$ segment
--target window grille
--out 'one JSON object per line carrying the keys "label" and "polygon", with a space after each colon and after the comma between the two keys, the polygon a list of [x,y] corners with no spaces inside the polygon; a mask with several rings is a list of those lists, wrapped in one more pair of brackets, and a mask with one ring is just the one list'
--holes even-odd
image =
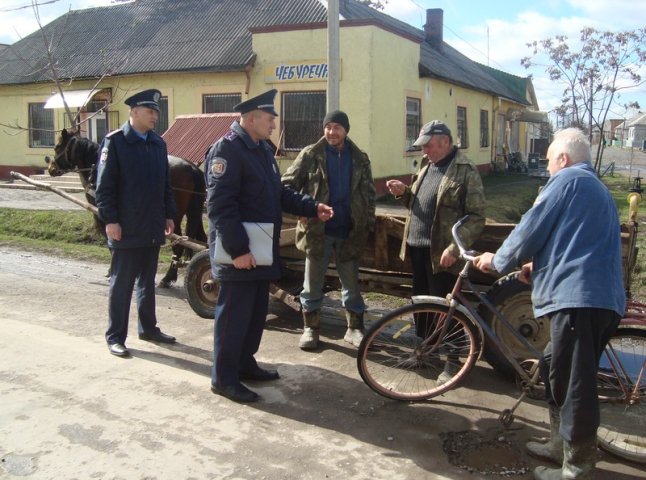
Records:
{"label": "window grille", "polygon": [[48,147],[53,147],[55,144],[55,137],[54,114],[53,110],[44,108],[45,103],[28,103],[29,115],[29,147],[33,148]]}
{"label": "window grille", "polygon": [[230,113],[234,111],[232,107],[241,102],[241,94],[208,94],[203,96],[203,102],[202,113]]}
{"label": "window grille", "polygon": [[464,149],[468,148],[468,142],[467,119],[467,112],[466,107],[457,107],[457,135],[455,143],[457,144],[458,148]]}
{"label": "window grille", "polygon": [[314,143],[320,139],[323,134],[323,127],[322,123],[326,112],[326,94],[323,90],[322,92],[282,93],[282,119],[283,145],[285,150],[299,150],[308,145]]}

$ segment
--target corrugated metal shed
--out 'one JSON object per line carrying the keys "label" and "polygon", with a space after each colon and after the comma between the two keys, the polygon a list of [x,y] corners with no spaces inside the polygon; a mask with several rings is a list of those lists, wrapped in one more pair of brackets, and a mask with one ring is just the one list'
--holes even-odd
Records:
{"label": "corrugated metal shed", "polygon": [[240,117],[238,113],[217,113],[211,114],[179,115],[162,136],[167,145],[169,154],[185,159],[199,166],[204,160],[205,155],[212,144],[225,135],[234,121]]}

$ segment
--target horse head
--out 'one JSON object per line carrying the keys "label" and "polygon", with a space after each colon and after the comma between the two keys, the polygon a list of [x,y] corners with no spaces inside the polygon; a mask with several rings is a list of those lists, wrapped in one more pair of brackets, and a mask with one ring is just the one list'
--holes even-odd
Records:
{"label": "horse head", "polygon": [[63,129],[57,143],[54,148],[55,155],[53,159],[46,157],[46,161],[49,159],[48,164],[48,173],[52,176],[59,176],[78,169],[78,165],[74,164],[71,156],[68,152],[74,143],[73,139],[81,138],[78,132],[71,130]]}

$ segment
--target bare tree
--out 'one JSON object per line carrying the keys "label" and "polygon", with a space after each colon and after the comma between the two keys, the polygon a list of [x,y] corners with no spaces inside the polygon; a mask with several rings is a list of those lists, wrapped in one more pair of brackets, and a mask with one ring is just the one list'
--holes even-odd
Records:
{"label": "bare tree", "polygon": [[[614,104],[620,104],[621,92],[642,85],[646,80],[640,76],[639,70],[646,60],[646,28],[622,32],[598,31],[592,28],[583,28],[580,33],[580,46],[575,50],[571,49],[566,36],[559,36],[526,44],[533,50],[532,55],[522,59],[521,63],[525,68],[543,66],[551,79],[564,85],[563,95],[556,113],[564,118],[569,117],[569,125],[579,127],[588,132],[591,140],[595,126],[603,136],[603,126],[606,122],[609,110]],[[595,161],[595,170],[600,172],[604,143],[600,138]],[[636,106],[635,102],[627,102],[621,106],[628,108]],[[550,62],[542,65],[538,62],[545,55]]]}
{"label": "bare tree", "polygon": [[[29,59],[22,55],[20,51],[12,46],[8,47],[16,57],[26,65],[31,72],[41,72],[53,83],[62,100],[66,118],[73,131],[79,131],[81,124],[88,121],[94,116],[102,112],[113,103],[108,103],[81,121],[80,116],[80,109],[73,113],[66,99],[64,87],[69,85],[75,80],[59,69],[59,62],[56,56],[56,51],[59,43],[64,39],[67,26],[68,17],[64,17],[64,23],[57,29],[48,31],[43,27],[40,15],[39,6],[58,1],[59,0],[30,0],[30,5],[19,8],[32,8],[34,17],[38,26],[37,33],[40,37],[42,46],[42,56],[35,59]],[[113,69],[106,66],[105,73],[95,79],[92,90],[96,89],[105,78],[110,76]],[[23,131],[35,130],[33,128],[25,127],[16,123],[12,124],[0,123],[0,125],[14,130]],[[125,58],[122,63],[128,62]],[[124,0],[112,0],[118,2]]]}
{"label": "bare tree", "polygon": [[377,10],[384,10],[385,6],[388,2],[388,0],[358,0],[360,4],[361,3],[364,4]]}

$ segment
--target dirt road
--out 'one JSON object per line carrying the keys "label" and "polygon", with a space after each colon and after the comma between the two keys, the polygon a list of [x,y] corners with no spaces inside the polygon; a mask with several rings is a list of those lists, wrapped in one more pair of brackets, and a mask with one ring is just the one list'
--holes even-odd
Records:
{"label": "dirt road", "polygon": [[[546,411],[540,402],[522,404],[512,429],[504,431],[496,419],[500,410],[511,405],[516,394],[515,386],[500,379],[487,365],[481,362],[463,387],[436,400],[417,404],[400,403],[379,397],[360,381],[355,364],[356,350],[342,341],[344,330],[337,305],[331,302],[326,307],[323,331],[324,347],[316,354],[298,350],[300,315],[281,304],[273,303],[258,358],[260,362],[276,365],[282,378],[275,383],[250,385],[263,396],[261,402],[243,407],[209,392],[213,321],[198,318],[190,309],[180,288],[158,291],[157,312],[162,329],[178,337],[178,344],[167,348],[138,340],[133,322],[127,344],[134,356],[125,360],[109,355],[102,335],[106,325],[106,265],[59,259],[0,245],[0,308],[2,312],[0,343],[0,478],[67,479],[420,479],[476,479],[498,475],[526,479],[538,462],[525,454],[522,445],[531,437],[547,434]],[[640,469],[600,452],[599,479],[646,478]]]}

